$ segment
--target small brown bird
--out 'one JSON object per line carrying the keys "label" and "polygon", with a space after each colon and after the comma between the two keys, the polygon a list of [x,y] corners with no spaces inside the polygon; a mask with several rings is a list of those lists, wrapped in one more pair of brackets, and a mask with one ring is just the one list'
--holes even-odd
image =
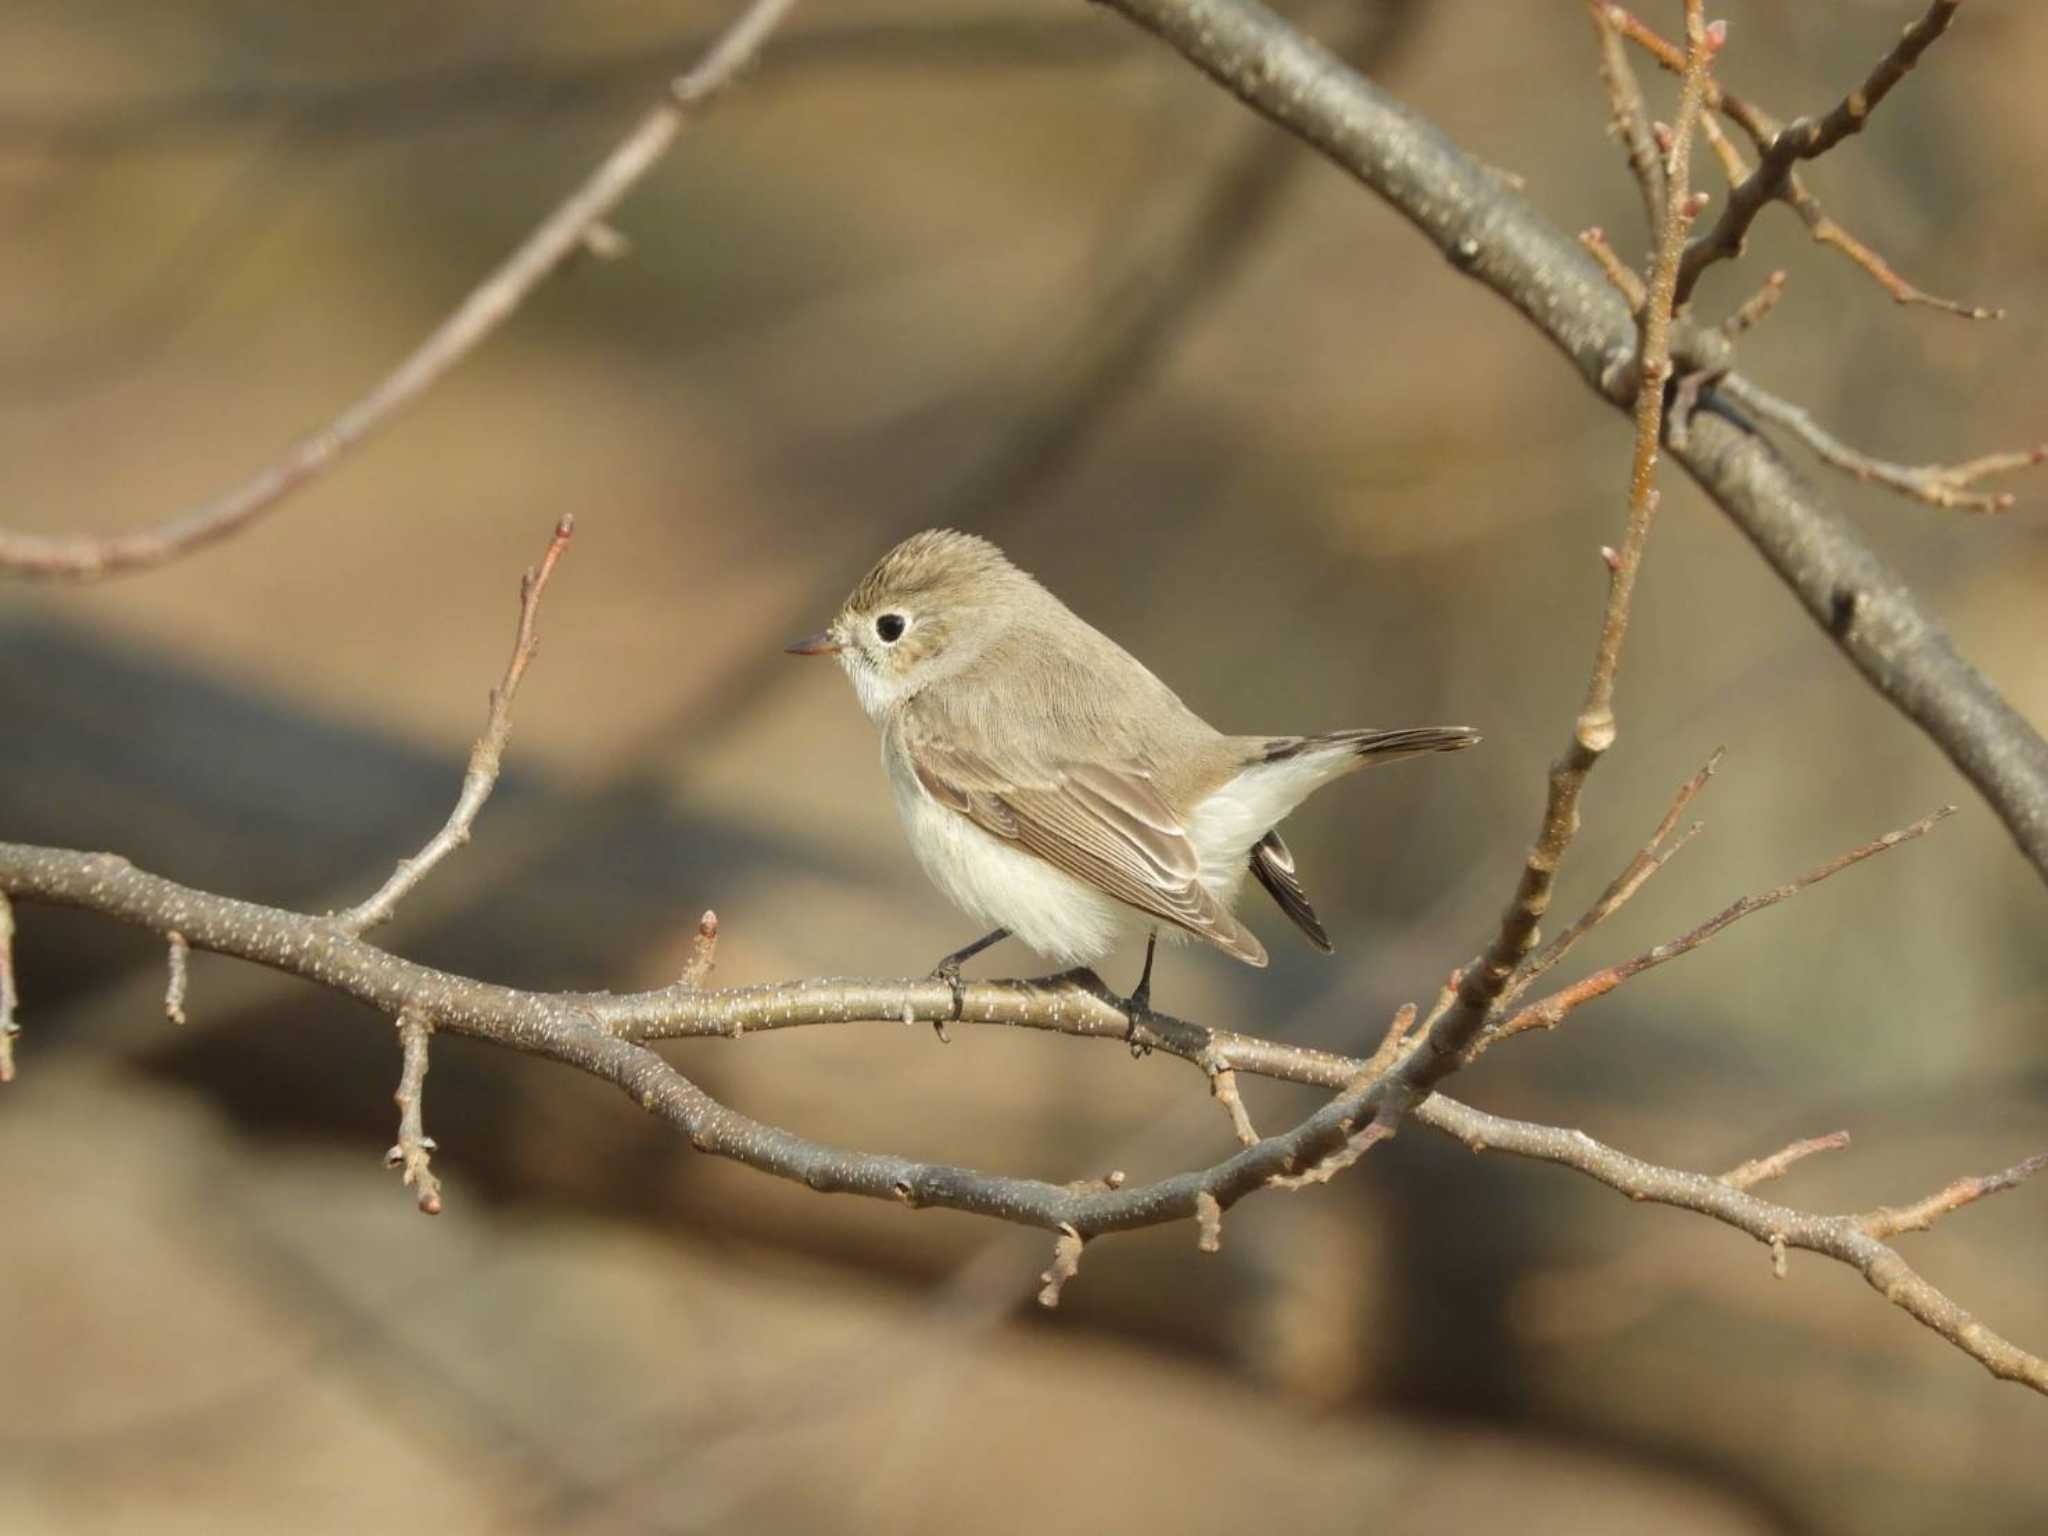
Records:
{"label": "small brown bird", "polygon": [[1133,656],[1084,621],[985,539],[946,529],[915,534],[881,557],[825,631],[787,648],[796,655],[836,654],[882,738],[882,757],[911,846],[927,874],[962,911],[995,931],[943,960],[935,973],[956,980],[960,963],[1011,934],[1059,964],[1088,966],[1140,929],[1148,932],[1145,971],[1129,1002],[1141,1014],[1146,1009],[1157,934],[1192,935],[1255,967],[1267,964],[1267,951],[1231,910],[1248,871],[1319,950],[1332,949],[1275,826],[1321,784],[1371,763],[1472,746],[1480,737],[1467,727],[1357,729],[1302,736],[1229,736],[1211,728]]}

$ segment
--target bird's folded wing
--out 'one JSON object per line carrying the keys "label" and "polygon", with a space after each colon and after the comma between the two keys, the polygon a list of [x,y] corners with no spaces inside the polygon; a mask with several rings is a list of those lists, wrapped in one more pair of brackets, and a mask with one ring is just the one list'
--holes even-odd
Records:
{"label": "bird's folded wing", "polygon": [[1006,773],[971,749],[938,744],[911,728],[904,732],[904,745],[917,780],[936,802],[1112,897],[1206,941],[1253,966],[1267,963],[1264,947],[1199,880],[1200,856],[1169,804],[1143,770],[1090,764],[1057,764]]}

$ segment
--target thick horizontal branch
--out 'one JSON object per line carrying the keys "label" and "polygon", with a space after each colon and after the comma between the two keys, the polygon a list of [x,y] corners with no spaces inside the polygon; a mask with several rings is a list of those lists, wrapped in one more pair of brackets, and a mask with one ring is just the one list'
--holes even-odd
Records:
{"label": "thick horizontal branch", "polygon": [[[1454,267],[1504,298],[1570,359],[1590,386],[1617,407],[1635,404],[1628,367],[1637,347],[1628,307],[1573,239],[1420,114],[1391,96],[1254,0],[1106,0],[1107,4],[1158,35],[1245,103],[1312,145],[1409,219]],[[2048,881],[2048,743],[1957,650],[1937,615],[1792,473],[1765,439],[1702,411],[1675,457],[1762,553],[1838,647],[1885,697],[1939,746],[1992,806],[2039,874]],[[1700,338],[1687,331],[1675,343],[1682,362]]]}
{"label": "thick horizontal branch", "polygon": [[[942,980],[826,980],[702,992],[691,981],[641,994],[524,992],[454,975],[399,958],[326,920],[194,890],[139,870],[116,856],[0,843],[0,894],[80,908],[318,983],[414,1024],[402,1090],[415,1143],[425,1140],[415,1118],[428,1026],[563,1062],[611,1083],[685,1134],[696,1148],[821,1190],[969,1211],[1060,1233],[1073,1245],[1100,1233],[1186,1219],[1212,1244],[1224,1210],[1257,1188],[1292,1187],[1381,1134],[1389,1077],[1373,1078],[1374,1062],[1166,1019],[1132,1021],[1111,1001],[1066,978],[953,986]],[[1137,1043],[1186,1059],[1210,1073],[1241,1072],[1328,1089],[1338,1096],[1284,1135],[1259,1141],[1214,1166],[1133,1188],[1111,1179],[1065,1185],[822,1145],[720,1105],[645,1042],[861,1021],[945,1021],[1009,1025]],[[1880,1293],[2000,1376],[2048,1393],[2048,1364],[1994,1333],[1926,1281],[1866,1228],[1889,1214],[1817,1216],[1756,1198],[1728,1179],[1658,1167],[1604,1146],[1581,1132],[1502,1119],[1433,1093],[1410,1107],[1411,1117],[1476,1149],[1500,1150],[1573,1168],[1630,1197],[1703,1213],[1776,1248],[1804,1248],[1853,1265]],[[2032,1164],[1986,1179],[1966,1180],[1903,1210],[1916,1223],[2017,1182]]]}
{"label": "thick horizontal branch", "polygon": [[404,359],[363,397],[247,481],[187,512],[137,532],[99,537],[55,538],[0,530],[0,571],[26,577],[84,581],[148,569],[241,530],[329,468],[425,392],[501,325],[545,279],[582,248],[587,237],[666,153],[690,116],[736,78],[795,0],[755,0],[743,15],[570,195]]}

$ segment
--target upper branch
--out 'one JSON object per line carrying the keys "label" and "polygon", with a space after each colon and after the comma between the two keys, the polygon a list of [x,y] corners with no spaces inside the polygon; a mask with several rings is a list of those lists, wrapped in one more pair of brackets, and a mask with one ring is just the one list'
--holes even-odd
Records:
{"label": "upper branch", "polygon": [[[1316,148],[1411,221],[1454,265],[1508,301],[1569,358],[1595,392],[1619,407],[1636,404],[1627,361],[1635,355],[1635,329],[1626,305],[1586,254],[1515,189],[1456,146],[1442,131],[1254,0],[1105,0],[1109,5],[1156,34],[1248,105]],[[1673,454],[1756,546],[1831,639],[1890,703],[1935,741],[1992,806],[2041,877],[2048,880],[2048,743],[1958,651],[1941,621],[1853,530],[1825,507],[1762,438],[1703,411]],[[1682,358],[1695,342],[1683,324],[1674,340]]]}
{"label": "upper branch", "polygon": [[794,4],[794,0],[754,0],[743,14],[575,190],[402,361],[360,399],[242,484],[181,515],[138,532],[100,537],[56,538],[0,530],[0,571],[32,578],[90,581],[158,566],[246,527],[321,473],[431,387],[518,309],[538,286],[583,246],[588,236],[665,154],[690,116],[737,76]]}
{"label": "upper branch", "polygon": [[536,628],[539,606],[557,564],[574,534],[574,518],[566,515],[559,522],[539,564],[524,574],[513,648],[503,678],[491,694],[485,730],[473,746],[458,800],[443,826],[418,854],[400,861],[382,888],[333,920],[350,932],[361,932],[389,919],[399,902],[446,857],[469,840],[474,821],[496,785],[511,726],[511,705],[539,643]]}
{"label": "upper branch", "polygon": [[1860,88],[1853,90],[1820,119],[1800,118],[1778,130],[1764,146],[1758,165],[1733,191],[1716,224],[1687,249],[1678,284],[1678,302],[1685,303],[1707,266],[1740,255],[1749,227],[1766,204],[1785,195],[1793,167],[1798,161],[1818,158],[1864,127],[1869,115],[1910,70],[1927,48],[1947,30],[1962,0],[1933,0],[1926,14],[1905,29],[1894,47],[1875,65]]}

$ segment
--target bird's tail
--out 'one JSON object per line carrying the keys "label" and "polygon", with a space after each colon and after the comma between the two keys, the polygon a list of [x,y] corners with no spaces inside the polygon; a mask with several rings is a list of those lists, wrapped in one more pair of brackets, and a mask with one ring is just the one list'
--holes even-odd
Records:
{"label": "bird's tail", "polygon": [[1276,764],[1303,757],[1343,752],[1360,760],[1358,766],[1434,752],[1460,750],[1477,744],[1481,738],[1475,730],[1461,727],[1420,727],[1382,730],[1363,728],[1300,736],[1265,738],[1257,760]]}

